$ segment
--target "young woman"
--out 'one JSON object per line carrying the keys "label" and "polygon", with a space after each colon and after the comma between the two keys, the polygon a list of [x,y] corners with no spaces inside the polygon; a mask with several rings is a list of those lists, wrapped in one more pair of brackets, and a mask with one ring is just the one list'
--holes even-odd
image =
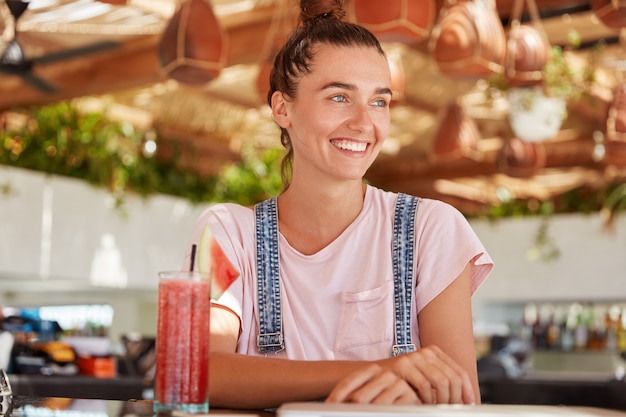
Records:
{"label": "young woman", "polygon": [[210,404],[217,407],[268,408],[290,401],[319,400],[342,402],[403,403],[480,403],[472,327],[471,295],[492,269],[492,261],[462,215],[446,203],[383,191],[363,183],[364,174],[377,156],[390,129],[390,74],[386,57],[377,39],[363,27],[342,21],[344,14],[341,0],[301,0],[301,22],[278,55],[270,77],[269,103],[287,153],[283,166],[285,189],[279,196],[253,208],[221,203],[208,208],[199,218],[191,240],[197,244],[208,225],[222,256],[215,257],[214,270],[233,269],[236,280],[214,303],[211,311]]}

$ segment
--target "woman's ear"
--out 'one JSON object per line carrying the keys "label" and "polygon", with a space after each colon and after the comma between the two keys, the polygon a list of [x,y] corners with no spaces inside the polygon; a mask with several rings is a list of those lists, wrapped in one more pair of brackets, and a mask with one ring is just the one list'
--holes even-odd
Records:
{"label": "woman's ear", "polygon": [[286,128],[290,126],[290,121],[288,115],[288,103],[284,96],[282,92],[276,91],[272,94],[271,101],[272,116],[275,122],[282,128]]}

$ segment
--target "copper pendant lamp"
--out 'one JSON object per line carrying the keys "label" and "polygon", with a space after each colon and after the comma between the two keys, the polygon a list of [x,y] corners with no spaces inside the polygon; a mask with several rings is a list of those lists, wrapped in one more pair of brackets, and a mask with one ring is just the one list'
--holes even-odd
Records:
{"label": "copper pendant lamp", "polygon": [[499,16],[495,7],[495,2],[490,0],[447,0],[440,10],[439,16],[432,31],[429,43],[429,50],[442,74],[455,78],[476,79],[485,77],[502,72],[506,53],[506,40],[504,30]]}
{"label": "copper pendant lamp", "polygon": [[467,115],[460,104],[453,102],[446,108],[433,139],[432,150],[433,159],[442,162],[478,161],[482,159],[482,155],[476,146],[480,135],[475,122],[471,117]]}
{"label": "copper pendant lamp", "polygon": [[383,42],[396,42],[411,45],[429,37],[435,18],[436,5],[434,0],[351,0],[350,5],[352,14],[357,22],[372,31]]}
{"label": "copper pendant lamp", "polygon": [[529,178],[535,175],[541,169],[546,165],[546,156],[544,143],[538,142],[530,142],[522,140],[516,137],[512,137],[505,141],[498,153],[497,160],[498,167],[501,172],[511,177],[520,178]]}
{"label": "copper pendant lamp", "polygon": [[227,52],[227,36],[214,13],[211,4],[206,0],[185,0],[172,17],[164,31],[158,46],[159,60],[162,72],[168,77],[186,84],[198,85],[208,83],[218,76],[225,64]]}
{"label": "copper pendant lamp", "polygon": [[602,23],[611,28],[616,29],[620,29],[626,27],[626,1],[622,0],[591,0],[591,6],[594,13]]}

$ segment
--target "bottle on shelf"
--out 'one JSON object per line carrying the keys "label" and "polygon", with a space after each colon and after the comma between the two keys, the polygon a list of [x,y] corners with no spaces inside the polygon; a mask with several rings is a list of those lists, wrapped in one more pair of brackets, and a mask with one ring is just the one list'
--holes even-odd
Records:
{"label": "bottle on shelf", "polygon": [[563,309],[561,305],[554,306],[554,310],[550,317],[546,335],[547,347],[552,350],[560,350],[562,346],[561,345],[561,330],[561,324],[563,320]]}
{"label": "bottle on shelf", "polygon": [[607,351],[614,353],[618,351],[617,340],[618,330],[620,326],[620,321],[621,309],[619,305],[613,304],[607,310],[605,316],[605,322],[606,334],[605,347]]}
{"label": "bottle on shelf", "polygon": [[574,331],[574,349],[578,351],[586,350],[588,345],[590,324],[593,319],[591,310],[589,306],[575,303],[575,308],[578,313],[576,325]]}
{"label": "bottle on shelf", "polygon": [[617,330],[617,350],[620,352],[626,352],[626,305],[622,310],[620,315],[619,326]]}
{"label": "bottle on shelf", "polygon": [[540,308],[533,327],[533,335],[534,345],[536,349],[544,350],[548,348],[548,329],[550,320],[552,313],[553,308],[551,304],[543,304]]}
{"label": "bottle on shelf", "polygon": [[550,303],[546,302],[541,304],[531,302],[524,305],[521,333],[521,338],[527,341],[530,347],[537,350],[551,350],[569,352],[573,351],[582,352],[590,351],[601,352],[626,352],[626,303],[593,302]]}
{"label": "bottle on shelf", "polygon": [[606,323],[605,319],[607,307],[603,304],[596,304],[591,309],[592,313],[591,314],[587,348],[588,350],[597,351],[601,351],[605,349],[606,345]]}

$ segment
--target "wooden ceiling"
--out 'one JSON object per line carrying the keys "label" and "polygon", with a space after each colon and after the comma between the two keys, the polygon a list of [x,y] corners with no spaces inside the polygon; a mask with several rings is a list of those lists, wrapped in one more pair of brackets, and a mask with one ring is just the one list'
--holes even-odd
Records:
{"label": "wooden ceiling", "polygon": [[[250,142],[265,145],[277,144],[277,134],[256,87],[256,79],[269,32],[281,5],[290,0],[211,0],[214,10],[227,35],[229,44],[225,67],[218,78],[204,86],[185,86],[167,79],[160,71],[157,50],[162,31],[176,8],[175,0],[96,1],[92,0],[31,0],[30,7],[18,22],[19,38],[27,56],[39,56],[106,42],[114,42],[102,51],[34,65],[32,74],[55,90],[44,92],[25,77],[0,73],[0,111],[23,105],[38,105],[87,96],[82,102],[91,105],[103,96],[116,104],[111,109],[143,127],[155,126],[163,134],[194,145],[198,153],[195,158],[181,161],[181,165],[192,165],[203,173],[214,172],[225,163],[237,159],[242,146]],[[593,93],[593,105],[576,105],[569,108],[569,117],[557,137],[540,145],[544,163],[529,175],[513,173],[501,165],[501,149],[510,138],[506,107],[500,103],[486,100],[478,82],[448,78],[440,73],[428,51],[425,40],[411,47],[388,45],[390,54],[398,54],[406,80],[405,98],[394,106],[392,116],[394,129],[383,152],[368,174],[367,179],[382,188],[446,200],[469,211],[501,200],[504,193],[512,197],[543,199],[578,186],[602,183],[608,177],[624,178],[624,170],[608,167],[595,153],[594,132],[604,131],[607,111],[618,75],[614,65],[603,65],[601,81]],[[577,0],[536,0],[542,17],[542,24],[552,44],[566,45],[571,30],[578,32],[585,47],[604,39],[608,43],[602,63],[622,61],[618,30],[609,28],[597,19],[589,2]],[[433,140],[448,110],[457,103],[476,128],[479,136],[475,146],[479,156],[441,159],[433,155]],[[506,27],[515,0],[497,0],[497,11]],[[3,3],[0,12],[6,24],[0,26],[4,41],[10,38],[11,20]],[[436,0],[437,9],[442,8],[443,0]],[[577,55],[589,54],[589,49],[582,49]]]}

